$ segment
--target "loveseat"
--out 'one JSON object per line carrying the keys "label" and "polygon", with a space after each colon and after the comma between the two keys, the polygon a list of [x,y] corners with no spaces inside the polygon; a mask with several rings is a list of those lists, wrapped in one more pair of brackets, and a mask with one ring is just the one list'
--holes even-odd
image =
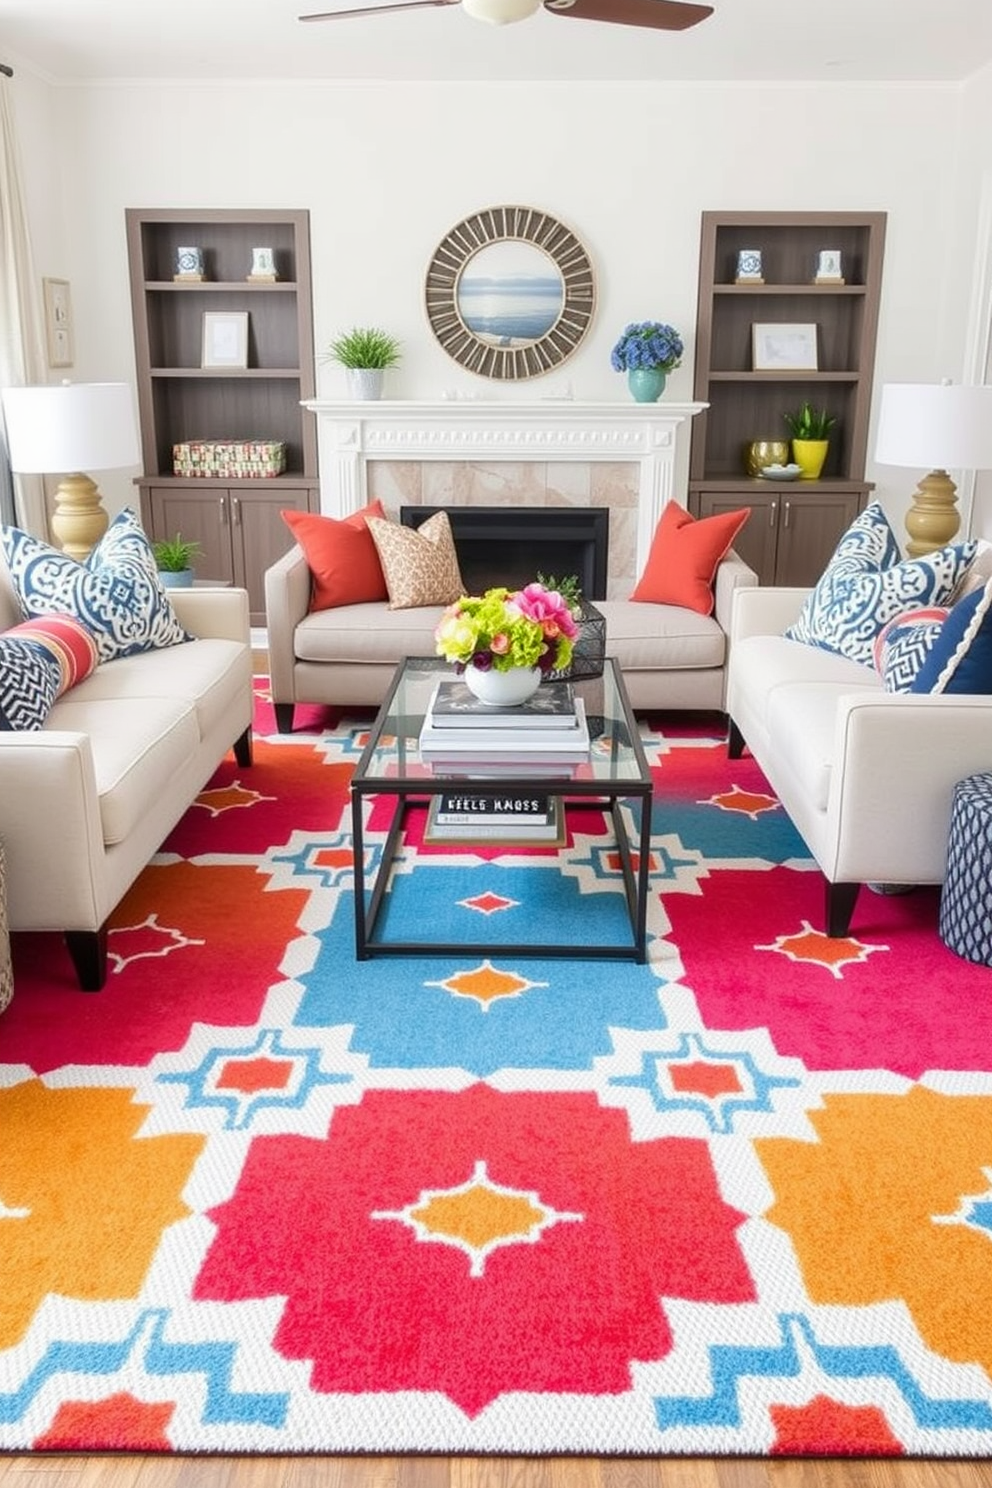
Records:
{"label": "loveseat", "polygon": [[[0,838],[5,848],[8,919],[11,931],[62,931],[82,989],[95,991],[104,985],[107,967],[108,916],[232,747],[240,765],[249,765],[251,756],[252,666],[247,593],[240,589],[194,589],[169,591],[178,620],[195,639],[100,663],[92,673],[56,701],[40,729],[0,731]],[[23,618],[6,563],[0,557],[0,633],[19,624]]]}
{"label": "loveseat", "polygon": [[[397,663],[405,657],[435,655],[434,632],[444,608],[438,605],[390,609],[385,600],[310,611],[311,575],[303,550],[296,545],[267,571],[265,583],[271,694],[279,731],[292,730],[295,704],[378,705],[385,696]],[[713,583],[715,601],[712,616],[678,605],[619,600],[594,602],[606,621],[606,652],[619,660],[632,707],[643,710],[723,710],[728,635],[734,591],[757,584],[756,573],[732,550],[720,561]]]}
{"label": "loveseat", "polygon": [[[967,644],[962,621],[946,649],[948,657],[934,673],[944,691],[897,691],[888,688],[907,684],[884,669],[884,648],[872,647],[882,667],[784,635],[801,620],[811,590],[763,587],[737,593],[732,618],[726,706],[729,717],[728,752],[735,759],[747,746],[825,876],[825,925],[828,936],[847,935],[861,885],[923,885],[943,882],[954,784],[992,765],[992,697],[987,682],[966,676],[966,645],[984,644],[987,656],[992,610],[992,580],[953,606],[943,622],[906,615],[901,635],[895,621],[888,622],[893,645],[904,647],[900,665],[911,672],[921,659],[913,654],[916,644],[937,647],[936,637],[967,606]],[[988,550],[979,545],[978,562],[990,571]],[[956,667],[957,685],[947,681]]]}

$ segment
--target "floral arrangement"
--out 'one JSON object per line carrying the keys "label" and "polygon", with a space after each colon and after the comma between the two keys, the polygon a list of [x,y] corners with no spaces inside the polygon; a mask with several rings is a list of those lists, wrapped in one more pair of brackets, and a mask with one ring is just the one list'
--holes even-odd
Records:
{"label": "floral arrangement", "polygon": [[611,363],[615,371],[627,371],[640,368],[659,368],[667,372],[679,366],[684,349],[682,340],[678,332],[670,325],[655,322],[629,323],[612,350]]}
{"label": "floral arrangement", "polygon": [[447,608],[435,632],[436,653],[451,661],[460,673],[470,661],[480,670],[508,671],[513,668],[538,668],[545,673],[568,666],[578,628],[563,594],[535,582],[514,593],[504,588],[491,588],[481,596],[463,596]]}

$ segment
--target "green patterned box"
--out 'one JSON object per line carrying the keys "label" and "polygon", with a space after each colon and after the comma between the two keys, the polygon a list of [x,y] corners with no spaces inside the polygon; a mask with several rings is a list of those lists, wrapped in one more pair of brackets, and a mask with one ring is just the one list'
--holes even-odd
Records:
{"label": "green patterned box", "polygon": [[286,447],[284,442],[269,440],[231,441],[207,440],[195,440],[178,443],[173,446],[173,469],[175,475],[187,477],[240,478],[268,478],[280,475],[286,469]]}

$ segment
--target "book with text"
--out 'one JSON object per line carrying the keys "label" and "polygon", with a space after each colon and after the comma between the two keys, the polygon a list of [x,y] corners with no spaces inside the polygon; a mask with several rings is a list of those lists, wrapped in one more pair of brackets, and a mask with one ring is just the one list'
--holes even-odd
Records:
{"label": "book with text", "polygon": [[425,842],[501,843],[506,844],[563,845],[565,841],[565,817],[560,798],[554,797],[551,816],[548,821],[514,821],[455,823],[442,823],[437,820],[438,797],[431,800],[424,836]]}
{"label": "book with text", "polygon": [[525,728],[538,726],[543,728],[570,729],[578,726],[572,685],[567,682],[542,683],[532,697],[518,705],[506,708],[482,703],[472,694],[465,682],[459,679],[443,679],[438,682],[428,713],[430,724],[436,728]]}
{"label": "book with text", "polygon": [[500,753],[533,755],[542,753],[565,754],[579,758],[589,754],[590,740],[582,699],[578,697],[575,702],[577,725],[570,729],[554,729],[511,727],[476,728],[463,731],[432,727],[429,716],[425,720],[419,738],[420,749],[425,759],[434,754],[469,756],[474,753],[496,754]]}
{"label": "book with text", "polygon": [[534,823],[546,824],[553,819],[555,798],[547,792],[523,792],[510,790],[497,795],[481,795],[466,791],[447,791],[435,800],[434,820],[438,825],[491,824],[502,822],[512,824]]}

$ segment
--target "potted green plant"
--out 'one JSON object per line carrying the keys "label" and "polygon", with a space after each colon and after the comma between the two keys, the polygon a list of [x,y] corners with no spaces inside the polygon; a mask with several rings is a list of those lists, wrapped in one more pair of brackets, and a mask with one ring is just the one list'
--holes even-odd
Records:
{"label": "potted green plant", "polygon": [[355,327],[335,338],[331,343],[324,359],[336,362],[345,368],[351,393],[359,399],[376,399],[381,397],[384,372],[400,362],[400,342],[379,327]]}
{"label": "potted green plant", "polygon": [[200,555],[201,547],[197,541],[186,541],[181,538],[181,533],[177,533],[175,539],[166,539],[153,542],[152,549],[161,582],[166,587],[190,587],[194,579],[193,561]]}
{"label": "potted green plant", "polygon": [[836,418],[828,413],[826,409],[815,409],[809,401],[804,401],[797,413],[786,412],[783,416],[792,436],[792,450],[794,462],[800,466],[800,479],[817,479],[820,475],[829,449],[829,433],[836,423]]}

